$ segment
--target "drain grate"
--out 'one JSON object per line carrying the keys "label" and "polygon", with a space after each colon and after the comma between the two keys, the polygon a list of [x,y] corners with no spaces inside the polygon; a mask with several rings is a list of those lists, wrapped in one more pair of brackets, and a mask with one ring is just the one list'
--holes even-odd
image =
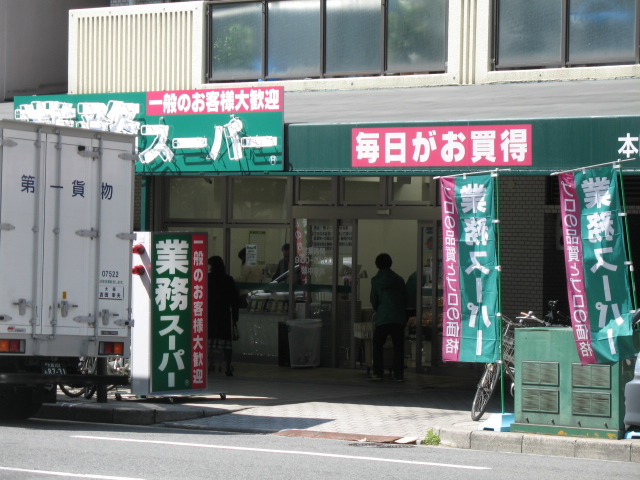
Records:
{"label": "drain grate", "polygon": [[363,442],[359,442],[357,443],[351,443],[347,446],[361,447],[376,448],[412,448],[416,445],[398,444],[381,443]]}

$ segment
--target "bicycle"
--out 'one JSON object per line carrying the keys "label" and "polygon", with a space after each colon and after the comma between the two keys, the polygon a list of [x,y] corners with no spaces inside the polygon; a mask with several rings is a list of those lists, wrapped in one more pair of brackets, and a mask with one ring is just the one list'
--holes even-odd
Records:
{"label": "bicycle", "polygon": [[[552,300],[548,302],[549,308],[549,312],[545,316],[544,321],[548,323],[549,326],[571,326],[571,322],[570,318],[565,315],[557,309],[558,300]],[[533,314],[530,311],[529,314]],[[539,319],[536,320],[540,321]]]}
{"label": "bicycle", "polygon": [[[108,371],[110,375],[117,374],[126,376],[128,380],[127,384],[130,385],[131,375],[130,358],[116,357],[109,357],[107,365]],[[119,385],[110,385],[107,387],[107,391],[117,390]],[[115,396],[116,400],[120,401],[122,397],[120,393],[116,391]]]}
{"label": "bicycle", "polygon": [[[85,398],[91,398],[95,390],[95,386],[76,385],[60,384],[59,386],[61,391],[66,395],[72,398],[76,398],[85,395]],[[82,374],[87,374],[91,375],[95,374],[97,366],[97,357],[80,357],[77,366],[77,373]]]}
{"label": "bicycle", "polygon": [[[97,385],[93,384],[88,386],[59,384],[59,386],[62,392],[69,397],[76,398],[82,396],[86,399],[91,399],[97,390]],[[108,375],[126,375],[130,379],[130,367],[129,360],[121,357],[108,357],[107,362]],[[97,357],[80,357],[77,369],[78,373],[83,374],[95,374],[97,369]],[[107,385],[107,391],[111,391],[117,389],[118,385]],[[120,394],[116,392],[116,397],[119,401]]]}
{"label": "bicycle", "polygon": [[515,317],[519,322],[515,322],[504,316],[502,318],[502,359],[492,363],[487,363],[484,371],[479,381],[472,405],[471,414],[472,421],[478,421],[485,412],[498,382],[501,372],[501,365],[504,365],[504,370],[511,380],[510,393],[513,397],[515,388],[515,329],[536,326],[551,326],[547,321],[539,319],[530,311],[529,313],[521,312],[521,316]]}

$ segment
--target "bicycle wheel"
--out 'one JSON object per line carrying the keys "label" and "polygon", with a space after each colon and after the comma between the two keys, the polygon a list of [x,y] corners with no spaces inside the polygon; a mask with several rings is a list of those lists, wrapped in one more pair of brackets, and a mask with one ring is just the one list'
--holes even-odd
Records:
{"label": "bicycle wheel", "polygon": [[84,398],[87,399],[91,399],[95,393],[97,388],[96,384],[89,386],[84,389]]}
{"label": "bicycle wheel", "polygon": [[59,387],[62,392],[69,397],[74,398],[81,396],[85,390],[85,386],[75,385],[68,385],[60,384]]}
{"label": "bicycle wheel", "polygon": [[500,373],[499,363],[491,363],[486,365],[485,370],[478,385],[476,394],[473,401],[471,413],[472,420],[477,421],[480,419],[486,410],[490,399],[495,389]]}
{"label": "bicycle wheel", "polygon": [[[81,357],[78,362],[77,369],[76,373],[85,374],[95,374],[95,357]],[[86,393],[86,387],[83,385],[76,385],[60,384],[59,386],[61,391],[66,395],[72,398],[80,397],[82,395]]]}

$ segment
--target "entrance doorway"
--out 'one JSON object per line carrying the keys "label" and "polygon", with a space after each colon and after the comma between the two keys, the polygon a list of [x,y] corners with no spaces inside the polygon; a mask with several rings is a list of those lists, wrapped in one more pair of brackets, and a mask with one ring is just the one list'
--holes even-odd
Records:
{"label": "entrance doorway", "polygon": [[[434,265],[439,257],[436,238],[437,222],[399,219],[387,219],[383,220],[358,220],[358,261],[364,274],[359,275],[360,284],[358,288],[361,307],[361,321],[366,324],[372,320],[373,312],[370,300],[371,278],[377,274],[375,263],[376,256],[381,253],[388,253],[393,260],[392,269],[406,281],[408,293],[407,316],[408,321],[405,333],[405,364],[408,369],[420,371],[435,364],[438,353],[434,348],[438,335],[438,317],[441,292],[432,288],[434,284],[433,279],[439,275],[438,270]],[[369,363],[368,352],[369,345],[366,340],[360,341],[359,350],[360,360]]]}
{"label": "entrance doorway", "polygon": [[371,280],[378,272],[374,259],[381,253],[388,253],[393,261],[392,269],[404,279],[408,287],[407,323],[405,351],[405,363],[408,369],[420,372],[436,364],[438,353],[434,347],[438,336],[438,316],[440,289],[432,289],[433,279],[438,277],[437,260],[437,221],[409,219],[322,220],[296,219],[297,242],[303,242],[306,255],[295,258],[296,263],[303,257],[305,272],[302,290],[306,291],[306,318],[322,318],[322,365],[342,368],[371,367],[371,340],[373,332],[373,311],[370,300]]}

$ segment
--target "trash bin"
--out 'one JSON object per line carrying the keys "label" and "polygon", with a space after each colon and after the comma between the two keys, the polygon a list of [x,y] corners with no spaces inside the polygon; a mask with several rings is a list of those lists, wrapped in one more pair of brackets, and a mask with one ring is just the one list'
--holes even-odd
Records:
{"label": "trash bin", "polygon": [[318,319],[303,319],[299,320],[290,320],[286,322],[288,334],[290,361],[290,367],[316,367],[320,365],[321,337],[321,332],[322,322]]}

